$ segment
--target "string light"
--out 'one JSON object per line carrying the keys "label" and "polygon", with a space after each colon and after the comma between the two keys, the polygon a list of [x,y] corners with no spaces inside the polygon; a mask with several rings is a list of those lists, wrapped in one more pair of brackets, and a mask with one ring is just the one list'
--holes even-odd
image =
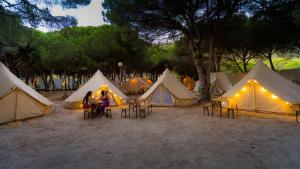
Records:
{"label": "string light", "polygon": [[252,80],[256,83],[258,82],[256,80]]}
{"label": "string light", "polygon": [[235,97],[239,97],[239,94],[235,94]]}
{"label": "string light", "polygon": [[272,99],[277,99],[278,97],[276,95],[272,94],[271,98],[272,96]]}
{"label": "string light", "polygon": [[244,87],[243,86],[242,91],[246,91],[246,87]]}
{"label": "string light", "polygon": [[267,90],[265,88],[261,87],[261,91],[265,92]]}
{"label": "string light", "polygon": [[285,102],[287,104],[291,104],[289,102]]}

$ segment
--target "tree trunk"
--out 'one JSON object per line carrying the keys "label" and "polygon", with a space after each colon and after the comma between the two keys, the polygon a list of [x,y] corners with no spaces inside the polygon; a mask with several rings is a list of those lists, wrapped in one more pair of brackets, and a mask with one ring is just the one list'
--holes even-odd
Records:
{"label": "tree trunk", "polygon": [[273,71],[276,71],[272,60],[272,50],[268,53],[268,57],[267,57],[269,61],[271,68]]}
{"label": "tree trunk", "polygon": [[194,63],[196,67],[197,73],[199,78],[200,86],[199,90],[201,95],[201,99],[204,100],[209,100],[210,98],[210,96],[209,87],[205,70],[202,64],[200,59],[202,58],[202,57],[199,50],[201,50],[196,46],[198,45],[194,43],[193,40],[189,40],[189,46],[191,50]]}
{"label": "tree trunk", "polygon": [[247,69],[247,64],[245,60],[243,60],[243,66],[244,72],[248,72]]}

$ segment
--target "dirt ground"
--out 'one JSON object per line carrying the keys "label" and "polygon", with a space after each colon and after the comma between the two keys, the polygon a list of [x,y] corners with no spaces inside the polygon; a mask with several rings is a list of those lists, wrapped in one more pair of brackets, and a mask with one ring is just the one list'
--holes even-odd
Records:
{"label": "dirt ground", "polygon": [[64,169],[68,168],[81,169],[179,169],[187,168],[204,169],[300,169],[300,124],[295,123],[294,118],[277,116],[273,119],[250,116],[240,116],[236,119],[231,119],[207,116],[203,115],[201,107],[197,106],[186,108],[154,108],[152,113],[148,114],[145,119],[121,118],[119,108],[113,109],[113,119],[106,118],[87,120],[83,120],[82,111],[63,110],[63,102],[57,98],[55,112],[46,116],[22,122],[11,123],[0,127],[0,169]]}

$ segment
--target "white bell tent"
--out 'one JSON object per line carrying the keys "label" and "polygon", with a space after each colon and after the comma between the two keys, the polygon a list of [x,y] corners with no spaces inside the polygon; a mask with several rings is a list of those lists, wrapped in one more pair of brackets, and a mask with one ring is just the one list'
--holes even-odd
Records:
{"label": "white bell tent", "polygon": [[[216,95],[220,95],[222,94],[232,87],[232,84],[227,75],[223,72],[214,72],[210,74],[210,77],[212,94]],[[200,84],[199,80],[195,83],[194,91],[198,92],[200,88]]]}
{"label": "white bell tent", "polygon": [[83,99],[87,93],[87,92],[92,91],[94,97],[99,97],[101,91],[108,91],[111,99],[110,102],[111,105],[121,105],[127,100],[127,96],[124,94],[105,77],[100,70],[98,70],[89,81],[88,81],[81,87],[71,95],[65,100],[66,106],[68,108],[81,108]]}
{"label": "white bell tent", "polygon": [[228,99],[227,102],[227,106],[232,107],[236,106],[240,109],[255,111],[278,112],[288,113],[292,112],[294,107],[300,103],[300,87],[273,71],[265,65],[264,65],[262,61],[259,61],[252,70],[241,79],[241,80],[225,93],[221,96]]}
{"label": "white bell tent", "polygon": [[146,102],[152,105],[159,106],[177,106],[192,105],[196,103],[197,101],[197,96],[190,91],[182,84],[172,76],[172,75],[168,69],[166,69],[156,82],[138,99],[141,100],[146,100]]}
{"label": "white bell tent", "polygon": [[0,90],[0,123],[4,123],[29,118],[35,117],[43,115],[52,111],[52,107],[53,103],[33,89],[27,85],[21,80],[19,79],[12,73],[9,70],[4,64],[0,62],[0,85],[1,83]]}

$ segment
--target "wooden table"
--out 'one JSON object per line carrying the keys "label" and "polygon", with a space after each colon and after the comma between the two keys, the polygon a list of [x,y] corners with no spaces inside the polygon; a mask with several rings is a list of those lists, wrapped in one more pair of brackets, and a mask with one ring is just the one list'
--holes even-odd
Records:
{"label": "wooden table", "polygon": [[133,100],[135,101],[128,101],[129,107],[129,112],[128,110],[129,114],[129,119],[130,117],[131,110],[132,108],[132,112],[136,112],[136,119],[138,117],[139,105],[139,101],[137,100]]}

